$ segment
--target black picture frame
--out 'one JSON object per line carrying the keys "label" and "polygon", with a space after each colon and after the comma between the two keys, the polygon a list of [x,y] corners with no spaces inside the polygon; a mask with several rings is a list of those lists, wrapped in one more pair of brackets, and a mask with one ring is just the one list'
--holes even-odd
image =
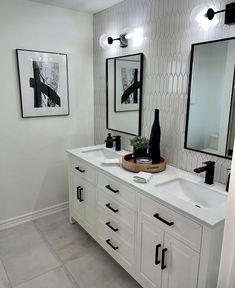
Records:
{"label": "black picture frame", "polygon": [[[122,133],[133,136],[141,136],[142,128],[141,130],[142,112],[142,105],[143,85],[143,80],[144,60],[144,54],[142,53],[134,53],[136,54],[131,54],[123,56],[114,57],[108,58],[106,60],[106,129],[117,132]],[[108,65],[109,61],[118,59],[122,58],[131,57],[134,56],[140,56],[140,85],[139,104],[139,108],[138,127],[138,133],[136,134],[126,132],[121,130],[115,129],[109,126],[109,100],[108,85],[109,81],[108,72]],[[114,73],[114,78],[113,80],[115,84],[115,71]],[[119,113],[129,112],[133,112],[131,111],[126,111],[122,112]],[[114,110],[115,112],[115,108],[113,108]]]}
{"label": "black picture frame", "polygon": [[[68,56],[64,53],[50,52],[46,51],[23,49],[16,49],[17,66],[19,86],[21,109],[21,114],[22,118],[49,117],[62,116],[66,116],[70,115],[69,100],[68,66]],[[44,98],[45,102],[41,99]]]}
{"label": "black picture frame", "polygon": [[[184,149],[190,150],[191,151],[198,152],[204,154],[206,154],[217,157],[230,160],[233,158],[231,157],[227,157],[225,152],[225,155],[216,154],[199,150],[191,148],[187,146],[188,136],[189,119],[190,111],[191,92],[192,86],[193,71],[194,57],[194,53],[195,47],[199,46],[200,45],[214,43],[231,40],[235,40],[235,37],[228,37],[230,38],[225,38],[208,41],[193,43],[191,46],[190,65],[189,77],[188,92],[187,104],[186,117],[185,131],[184,144]],[[230,106],[231,108],[231,104],[230,102]],[[228,138],[227,136],[227,140],[228,142]],[[227,143],[226,146],[227,148]]]}

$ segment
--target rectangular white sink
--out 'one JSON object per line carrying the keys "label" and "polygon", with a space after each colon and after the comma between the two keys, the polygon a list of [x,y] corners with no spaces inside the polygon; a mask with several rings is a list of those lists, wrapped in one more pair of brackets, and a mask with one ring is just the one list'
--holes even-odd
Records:
{"label": "rectangular white sink", "polygon": [[192,182],[183,178],[177,178],[162,184],[155,185],[159,192],[163,193],[167,196],[175,197],[181,200],[191,204],[199,208],[208,208],[206,209],[214,208],[221,205],[225,204],[227,197],[221,193],[218,192],[210,188],[205,186],[207,184],[201,184]]}
{"label": "rectangular white sink", "polygon": [[107,159],[118,159],[122,157],[119,153],[114,152],[114,151],[103,148],[99,148],[99,149],[88,150],[86,151],[82,151],[82,155],[83,153],[85,157],[86,156],[94,160],[103,161]]}

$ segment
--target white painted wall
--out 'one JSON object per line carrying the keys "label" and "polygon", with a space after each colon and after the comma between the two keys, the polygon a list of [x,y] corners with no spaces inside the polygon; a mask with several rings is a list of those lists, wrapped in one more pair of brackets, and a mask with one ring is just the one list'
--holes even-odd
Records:
{"label": "white painted wall", "polygon": [[228,197],[228,205],[225,226],[223,244],[221,261],[220,266],[220,272],[219,277],[218,284],[217,288],[235,288],[235,275],[234,271],[235,267],[235,231],[234,227],[235,223],[235,212],[234,208],[235,204],[235,153],[233,156],[231,175],[230,187]]}
{"label": "white painted wall", "polygon": [[[66,148],[82,146],[93,144],[93,52],[92,43],[93,39],[92,15],[72,11],[22,0],[0,0],[0,100],[0,221],[67,201],[68,197],[68,191],[66,167]],[[37,50],[68,53],[69,66],[70,116],[26,119],[21,118],[19,90],[15,50],[16,48],[31,49]]]}

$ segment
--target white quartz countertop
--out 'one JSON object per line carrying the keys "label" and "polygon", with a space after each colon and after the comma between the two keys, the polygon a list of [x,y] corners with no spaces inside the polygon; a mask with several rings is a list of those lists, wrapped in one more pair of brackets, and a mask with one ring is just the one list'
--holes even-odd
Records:
{"label": "white quartz countertop", "polygon": [[120,158],[124,155],[130,153],[130,152],[122,150],[123,151],[116,151],[112,149],[105,148],[105,145],[98,145],[94,146],[66,150],[68,153],[81,159],[101,170],[118,178],[142,193],[161,203],[187,215],[204,224],[211,226],[217,225],[225,219],[225,215],[227,200],[220,205],[210,208],[203,207],[203,209],[198,208],[189,203],[171,195],[164,193],[158,189],[158,185],[174,179],[181,178],[188,180],[202,186],[210,189],[216,193],[219,193],[225,197],[227,197],[227,193],[225,191],[225,185],[217,183],[210,185],[204,183],[204,178],[200,177],[195,174],[167,165],[166,170],[160,173],[155,173],[151,179],[147,184],[138,183],[133,180],[133,176],[137,173],[132,173],[117,165],[103,165],[101,160],[97,158],[93,158],[89,156],[89,153],[84,153],[84,151],[91,151],[95,149],[106,149],[119,154]]}

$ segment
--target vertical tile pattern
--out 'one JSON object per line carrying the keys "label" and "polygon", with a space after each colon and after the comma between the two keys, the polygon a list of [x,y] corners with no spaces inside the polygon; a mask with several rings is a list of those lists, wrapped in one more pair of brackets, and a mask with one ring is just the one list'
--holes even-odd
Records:
{"label": "vertical tile pattern", "polygon": [[[94,73],[95,117],[95,144],[103,143],[107,133],[106,123],[105,58],[126,55],[141,52],[145,53],[143,99],[142,135],[149,137],[154,115],[154,108],[160,108],[160,120],[162,131],[161,149],[169,164],[184,170],[191,171],[196,167],[201,165],[202,161],[211,160],[216,161],[216,168],[215,179],[222,183],[226,183],[227,171],[232,161],[184,149],[184,141],[189,73],[191,45],[193,43],[235,36],[235,26],[227,26],[223,24],[224,14],[219,15],[219,24],[207,32],[194,23],[191,16],[193,9],[202,4],[210,4],[221,10],[230,1],[220,0],[209,1],[197,0],[127,0],[121,3],[94,15]],[[143,27],[146,39],[139,49],[130,46],[124,49],[117,47],[110,47],[106,50],[99,47],[99,37],[104,33],[115,36],[125,27]],[[129,149],[129,135],[121,134],[124,148]]]}

